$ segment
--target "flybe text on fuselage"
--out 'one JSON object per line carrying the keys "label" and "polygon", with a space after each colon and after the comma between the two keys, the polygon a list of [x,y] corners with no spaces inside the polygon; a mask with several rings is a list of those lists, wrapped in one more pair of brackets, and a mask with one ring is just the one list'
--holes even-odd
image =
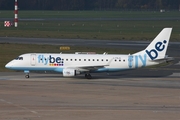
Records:
{"label": "flybe text on fuselage", "polygon": [[130,55],[128,58],[128,64],[129,68],[136,68],[140,67],[140,63],[141,65],[141,67],[145,67],[146,65],[147,59],[147,55],[145,54],[143,55]]}
{"label": "flybe text on fuselage", "polygon": [[49,57],[42,55],[38,55],[38,63],[41,63],[45,65],[54,66],[63,66],[64,62],[61,58],[62,57],[55,57],[51,55],[47,56]]}
{"label": "flybe text on fuselage", "polygon": [[165,46],[165,44],[168,42],[165,40],[162,42],[157,42],[154,47],[156,48],[149,50],[151,51],[146,50],[147,55],[152,59],[150,60],[153,60],[157,58],[160,51],[161,52],[164,50]]}

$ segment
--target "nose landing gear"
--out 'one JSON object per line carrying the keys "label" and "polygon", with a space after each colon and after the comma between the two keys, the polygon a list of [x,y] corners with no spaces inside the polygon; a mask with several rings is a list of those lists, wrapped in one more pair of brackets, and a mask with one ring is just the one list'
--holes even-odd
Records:
{"label": "nose landing gear", "polygon": [[24,78],[29,78],[29,74],[28,74],[24,76],[26,77]]}
{"label": "nose landing gear", "polygon": [[29,71],[27,70],[24,71],[25,75],[25,78],[29,78],[30,76],[29,75]]}

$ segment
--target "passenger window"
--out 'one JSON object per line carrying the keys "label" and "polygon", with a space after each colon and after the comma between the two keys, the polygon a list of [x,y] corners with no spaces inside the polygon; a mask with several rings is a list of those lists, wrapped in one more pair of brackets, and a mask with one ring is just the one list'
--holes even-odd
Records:
{"label": "passenger window", "polygon": [[81,59],[78,60],[81,61]]}
{"label": "passenger window", "polygon": [[105,60],[108,61],[108,59]]}
{"label": "passenger window", "polygon": [[65,60],[68,61],[68,59]]}

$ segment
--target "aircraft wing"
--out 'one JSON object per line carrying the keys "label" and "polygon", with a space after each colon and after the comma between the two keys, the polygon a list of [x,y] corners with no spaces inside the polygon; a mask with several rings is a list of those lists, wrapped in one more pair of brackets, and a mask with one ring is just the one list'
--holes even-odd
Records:
{"label": "aircraft wing", "polygon": [[106,64],[100,64],[88,65],[74,66],[70,66],[66,68],[70,68],[73,69],[80,71],[85,72],[93,70],[96,70],[100,68],[104,68],[105,66],[109,66],[113,59],[112,59]]}
{"label": "aircraft wing", "polygon": [[85,72],[93,70],[96,70],[100,68],[104,68],[106,66],[110,66],[108,65],[93,65],[91,66],[76,66],[72,67],[74,66],[68,67],[66,68],[69,68],[74,69],[80,71]]}

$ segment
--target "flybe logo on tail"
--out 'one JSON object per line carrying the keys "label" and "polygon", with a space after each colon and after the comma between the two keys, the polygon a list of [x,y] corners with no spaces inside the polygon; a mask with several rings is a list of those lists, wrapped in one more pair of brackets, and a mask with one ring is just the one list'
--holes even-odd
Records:
{"label": "flybe logo on tail", "polygon": [[153,60],[157,58],[160,51],[161,53],[165,48],[165,46],[167,42],[165,39],[163,42],[158,42],[155,44],[155,48],[150,50],[151,51],[147,50],[146,51],[147,55],[152,59],[150,60]]}
{"label": "flybe logo on tail", "polygon": [[54,57],[50,55],[48,56],[50,57],[46,57],[43,55],[38,55],[38,63],[43,63],[44,65],[55,66],[63,66],[64,62],[63,59],[62,59],[59,57]]}

